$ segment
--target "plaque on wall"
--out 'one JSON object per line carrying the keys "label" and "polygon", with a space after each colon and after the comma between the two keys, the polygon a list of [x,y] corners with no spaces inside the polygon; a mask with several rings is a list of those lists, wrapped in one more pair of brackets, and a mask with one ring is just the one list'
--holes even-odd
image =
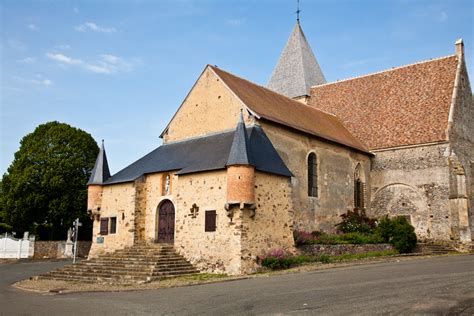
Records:
{"label": "plaque on wall", "polygon": [[96,243],[99,244],[103,244],[104,242],[104,237],[102,236],[98,236],[100,237],[97,237]]}

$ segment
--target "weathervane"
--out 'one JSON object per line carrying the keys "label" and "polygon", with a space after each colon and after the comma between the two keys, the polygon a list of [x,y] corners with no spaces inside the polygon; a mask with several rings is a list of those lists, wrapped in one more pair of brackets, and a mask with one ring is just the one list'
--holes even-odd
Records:
{"label": "weathervane", "polygon": [[297,0],[297,10],[296,12],[297,16],[297,20],[298,24],[300,20],[299,18],[299,15],[301,11],[299,8],[299,0]]}

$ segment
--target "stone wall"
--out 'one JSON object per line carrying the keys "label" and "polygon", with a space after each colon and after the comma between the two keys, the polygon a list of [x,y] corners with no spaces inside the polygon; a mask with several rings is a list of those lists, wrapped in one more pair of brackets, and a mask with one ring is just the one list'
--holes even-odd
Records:
{"label": "stone wall", "polygon": [[[241,274],[241,232],[237,229],[239,222],[231,222],[225,211],[227,178],[226,170],[217,171],[205,172],[179,176],[175,188],[175,249],[189,260],[202,271],[236,274]],[[216,232],[205,232],[205,214],[206,210],[216,210]],[[191,208],[194,203],[199,209],[197,214],[191,214]]]}
{"label": "stone wall", "polygon": [[[173,171],[166,173],[158,173],[147,175],[145,182],[145,194],[146,202],[145,241],[151,243],[156,242],[158,237],[158,216],[157,218],[159,204],[164,200],[170,200],[175,206],[175,213],[176,211],[176,205],[175,201],[176,191],[175,187],[177,184],[178,178]],[[164,189],[167,174],[170,176],[170,189],[167,195]]]}
{"label": "stone wall", "polygon": [[240,231],[242,240],[241,243],[242,273],[248,273],[255,272],[258,267],[256,263],[256,258],[268,252],[273,249],[284,249],[294,253],[293,226],[293,209],[291,195],[291,183],[289,178],[260,172],[256,172],[255,177],[255,187],[256,207],[254,215],[252,211],[247,209],[237,210],[240,224],[235,228]]}
{"label": "stone wall", "polygon": [[[34,241],[34,252],[33,259],[43,259],[47,258],[49,259],[62,258],[66,258],[65,254],[64,256],[66,245],[66,241]],[[77,257],[87,257],[91,246],[91,241],[77,241]]]}
{"label": "stone wall", "polygon": [[314,245],[303,245],[298,247],[298,253],[313,256],[323,255],[321,254],[335,256],[346,254],[357,254],[371,252],[379,252],[383,251],[396,250],[391,244],[364,244],[360,245],[352,244],[330,245],[323,245],[318,244]]}
{"label": "stone wall", "polygon": [[[163,136],[164,142],[176,141],[191,137],[200,136],[215,132],[234,129],[239,119],[240,111],[243,107],[241,102],[222,82],[210,68],[206,68],[195,84],[170,122]],[[253,120],[244,110],[244,118],[247,123],[251,123]]]}
{"label": "stone wall", "polygon": [[373,160],[371,173],[372,189],[372,200],[368,214],[370,216],[380,217],[386,214],[394,216],[406,216],[415,228],[416,235],[422,239],[445,240],[449,239],[451,235],[451,220],[448,201],[449,189],[449,174],[448,163],[449,149],[447,143],[415,146],[407,148],[393,149],[380,151],[375,151],[376,156]]}
{"label": "stone wall", "polygon": [[474,106],[472,97],[472,93],[467,72],[462,44],[457,44],[458,64],[458,71],[455,83],[455,90],[453,96],[453,103],[451,107],[448,135],[451,147],[450,160],[450,197],[451,211],[453,219],[453,238],[466,242],[473,240],[474,224],[474,144]]}
{"label": "stone wall", "polygon": [[103,187],[100,215],[102,217],[116,217],[117,221],[116,234],[100,235],[100,220],[94,220],[93,225],[93,243],[89,255],[91,258],[103,253],[110,252],[130,246],[134,243],[136,195],[136,187],[134,182],[109,185]]}
{"label": "stone wall", "polygon": [[[340,215],[354,208],[354,172],[357,164],[361,163],[362,175],[368,175],[370,170],[370,160],[369,156],[342,146],[265,121],[259,121],[262,127],[287,166],[294,175],[292,179],[292,202],[294,209],[294,227],[299,230],[310,231],[319,230],[329,232],[335,231],[334,225],[340,221]],[[318,181],[318,197],[308,197],[307,158],[312,151],[317,155]],[[366,178],[366,187],[370,189],[370,179]],[[366,200],[370,200],[370,190],[367,189]]]}

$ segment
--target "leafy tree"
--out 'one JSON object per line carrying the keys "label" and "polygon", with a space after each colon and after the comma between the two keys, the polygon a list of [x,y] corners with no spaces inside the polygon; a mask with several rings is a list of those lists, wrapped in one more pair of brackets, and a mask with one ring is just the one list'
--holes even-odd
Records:
{"label": "leafy tree", "polygon": [[55,121],[40,125],[33,132],[23,137],[20,143],[20,148],[15,154],[14,160],[2,178],[0,202],[0,215],[5,223],[20,234],[25,231],[39,234],[41,238],[54,239],[63,239],[67,230],[71,225],[74,219],[78,217],[90,227],[86,211],[87,195],[86,185],[99,150],[98,146],[89,133],[66,124]]}

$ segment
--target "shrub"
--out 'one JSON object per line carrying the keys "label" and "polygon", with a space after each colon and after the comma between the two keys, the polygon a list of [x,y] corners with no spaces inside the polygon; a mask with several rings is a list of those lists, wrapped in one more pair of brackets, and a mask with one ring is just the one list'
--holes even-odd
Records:
{"label": "shrub", "polygon": [[417,238],[415,233],[414,228],[408,221],[405,217],[398,217],[392,220],[392,224],[393,228],[391,242],[397,250],[401,253],[406,253],[412,251],[416,246],[417,242]]}
{"label": "shrub", "polygon": [[320,261],[322,263],[326,263],[326,264],[331,262],[331,256],[326,254],[323,254],[319,256],[318,261]]}
{"label": "shrub", "polygon": [[306,232],[302,231],[294,231],[294,235],[295,241],[296,246],[316,244],[325,244],[329,245],[342,244],[368,244],[381,243],[385,241],[378,235],[356,232],[347,233],[343,234],[328,234],[323,232],[315,231],[311,233]]}
{"label": "shrub", "polygon": [[370,218],[366,215],[364,210],[359,210],[358,208],[354,208],[354,210],[348,210],[347,213],[341,215],[342,221],[336,225],[339,231],[346,233],[356,232],[365,233],[372,233],[376,226],[376,220]]}
{"label": "shrub", "polygon": [[390,219],[386,214],[385,216],[384,216],[380,219],[376,229],[375,232],[383,241],[384,242],[389,242],[392,235],[393,229],[392,223]]}
{"label": "shrub", "polygon": [[276,257],[268,255],[258,262],[263,266],[273,270],[285,269],[304,264],[310,262],[320,262],[324,264],[346,260],[356,260],[366,258],[384,256],[393,255],[397,253],[395,250],[387,250],[385,251],[377,251],[364,253],[354,254],[346,254],[335,256],[331,256],[326,254],[322,254],[318,256],[309,256],[303,255],[295,256],[288,254],[282,257]]}
{"label": "shrub", "polygon": [[316,237],[312,240],[312,244],[328,244],[332,245],[335,244],[348,243],[343,241],[342,241],[338,235],[324,233],[320,233],[318,237]]}
{"label": "shrub", "polygon": [[415,233],[414,228],[408,221],[405,217],[397,217],[391,220],[388,216],[384,216],[380,221],[378,226],[376,230],[376,235],[380,236],[380,239],[386,242],[390,242],[400,253],[406,253],[412,251],[416,246],[417,242],[417,238]]}
{"label": "shrub", "polygon": [[346,242],[349,244],[370,244],[381,243],[383,242],[382,238],[375,234],[365,234],[357,232],[350,232],[352,233],[347,233],[340,236],[341,240]]}
{"label": "shrub", "polygon": [[294,256],[286,252],[282,249],[276,249],[271,251],[263,257],[259,257],[257,260],[262,266],[267,267],[274,270],[281,269],[286,269],[296,265],[300,265],[304,263],[309,262],[315,261],[315,258],[306,255]]}
{"label": "shrub", "polygon": [[314,236],[310,233],[305,231],[301,231],[295,230],[293,233],[295,244],[297,246],[309,244],[311,244],[311,242],[314,238]]}

